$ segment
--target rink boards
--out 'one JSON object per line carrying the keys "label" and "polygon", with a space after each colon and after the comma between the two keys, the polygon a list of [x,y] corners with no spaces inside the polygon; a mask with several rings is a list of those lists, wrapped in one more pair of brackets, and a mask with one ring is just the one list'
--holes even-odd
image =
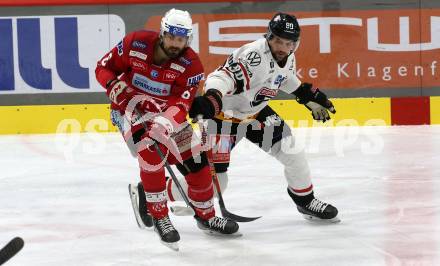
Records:
{"label": "rink boards", "polygon": [[[242,45],[259,38],[266,32],[268,21],[275,11],[282,10],[297,15],[301,28],[301,45],[296,54],[297,74],[303,82],[312,82],[333,99],[338,113],[323,126],[366,125],[409,125],[440,124],[440,6],[440,2],[432,0],[408,0],[403,4],[397,0],[281,1],[257,1],[251,2],[212,0],[166,1],[138,0],[19,0],[15,1],[0,1],[0,35],[2,39],[0,49],[0,134],[20,134],[93,131],[106,132],[116,130],[109,121],[108,99],[95,77],[96,62],[126,34],[137,29],[157,29],[162,15],[172,7],[188,10],[193,16],[194,37],[191,46],[200,56],[207,74],[217,68],[233,50]],[[281,93],[270,104],[292,127],[319,126],[323,124],[314,123],[307,109],[291,100],[292,96]]]}
{"label": "rink boards", "polygon": [[[286,120],[290,126],[297,127],[326,126],[363,126],[386,125],[409,125],[440,124],[440,97],[408,97],[404,98],[346,98],[333,100],[337,112],[330,121],[325,124],[314,122],[308,110],[293,100],[272,100],[269,105],[276,110],[282,118]],[[31,134],[81,132],[111,132],[116,130],[111,124],[109,117],[109,104],[72,104],[70,105],[35,105],[13,106],[0,106],[0,134]]]}

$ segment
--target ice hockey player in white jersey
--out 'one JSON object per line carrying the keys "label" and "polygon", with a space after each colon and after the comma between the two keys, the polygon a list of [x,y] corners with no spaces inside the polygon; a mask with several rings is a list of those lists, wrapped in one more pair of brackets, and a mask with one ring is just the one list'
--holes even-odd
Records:
{"label": "ice hockey player in white jersey", "polygon": [[[189,112],[191,118],[202,117],[209,122],[208,131],[209,136],[216,135],[215,144],[212,149],[213,161],[222,192],[226,189],[228,179],[227,172],[229,164],[231,150],[244,137],[277,159],[284,167],[284,171],[288,186],[287,191],[296,205],[299,212],[303,214],[305,218],[335,222],[339,221],[337,216],[338,211],[335,207],[316,198],[314,194],[309,167],[303,151],[299,152],[293,149],[295,141],[290,129],[274,110],[268,106],[268,101],[277,95],[279,90],[294,95],[299,103],[304,105],[311,111],[313,118],[324,122],[330,118],[329,112],[336,113],[335,108],[324,93],[310,84],[301,82],[296,75],[296,69],[295,52],[300,42],[300,27],[295,17],[284,13],[278,13],[270,20],[267,33],[264,37],[235,50],[219,68],[208,75],[204,89],[206,93],[202,96],[196,97]],[[181,200],[176,188],[172,180],[168,180],[167,190],[170,200]],[[183,167],[177,167],[185,175],[187,170]]]}

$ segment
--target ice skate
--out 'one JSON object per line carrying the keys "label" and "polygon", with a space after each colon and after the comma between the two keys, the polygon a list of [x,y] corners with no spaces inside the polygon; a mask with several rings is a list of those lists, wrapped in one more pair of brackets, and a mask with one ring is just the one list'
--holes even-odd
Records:
{"label": "ice skate", "polygon": [[178,232],[174,227],[168,215],[163,218],[159,219],[157,219],[153,218],[154,231],[158,234],[161,240],[161,243],[173,250],[178,252],[179,248],[178,241],[180,240],[180,236]]}
{"label": "ice skate", "polygon": [[327,222],[334,223],[340,222],[340,219],[337,217],[338,211],[335,207],[318,199],[314,198],[310,203],[305,206],[301,206],[297,205],[297,208],[300,213],[303,214],[304,218],[308,220],[312,220],[323,221]]}
{"label": "ice skate", "polygon": [[139,228],[144,229],[147,227],[152,227],[153,225],[153,221],[152,217],[148,212],[146,205],[146,201],[145,194],[141,181],[137,185],[135,184],[129,184],[128,188],[133,209],[137,223],[139,227]]}
{"label": "ice skate", "polygon": [[198,228],[202,230],[206,233],[216,235],[237,236],[241,236],[241,233],[238,232],[239,226],[235,221],[228,219],[220,217],[215,216],[208,220],[204,220],[196,215],[193,217],[196,219]]}

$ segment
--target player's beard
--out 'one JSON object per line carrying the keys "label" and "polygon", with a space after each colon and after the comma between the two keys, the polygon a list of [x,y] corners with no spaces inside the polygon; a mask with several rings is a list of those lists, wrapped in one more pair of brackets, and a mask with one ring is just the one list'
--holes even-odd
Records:
{"label": "player's beard", "polygon": [[167,56],[171,59],[175,59],[176,58],[182,53],[185,48],[180,48],[171,46],[167,48],[166,46],[165,48],[163,44],[161,45],[162,49]]}
{"label": "player's beard", "polygon": [[274,55],[276,61],[279,63],[284,62],[282,61],[286,60],[289,55],[290,54],[288,54],[284,52],[279,51],[272,54]]}
{"label": "player's beard", "polygon": [[290,54],[284,53],[286,52],[278,51],[276,52],[272,52],[272,54],[275,60],[279,66],[284,67],[287,61],[287,59]]}

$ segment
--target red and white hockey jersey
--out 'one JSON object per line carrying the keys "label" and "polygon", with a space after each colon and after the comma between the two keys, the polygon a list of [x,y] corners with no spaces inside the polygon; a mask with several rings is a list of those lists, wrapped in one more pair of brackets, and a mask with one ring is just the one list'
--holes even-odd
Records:
{"label": "red and white hockey jersey", "polygon": [[[148,95],[151,102],[143,105],[144,112],[151,112],[156,113],[165,111],[169,106],[177,106],[181,110],[174,116],[175,122],[180,123],[186,120],[186,115],[191,105],[196,93],[199,82],[204,78],[203,67],[198,56],[190,47],[186,48],[180,57],[170,60],[159,66],[153,64],[153,59],[154,47],[159,41],[159,34],[156,32],[141,30],[129,34],[101,59],[98,62],[96,70],[96,77],[99,83],[105,88],[108,81],[112,80],[118,77],[132,87],[137,93]],[[116,109],[120,108],[116,104],[112,103],[112,109]]]}

